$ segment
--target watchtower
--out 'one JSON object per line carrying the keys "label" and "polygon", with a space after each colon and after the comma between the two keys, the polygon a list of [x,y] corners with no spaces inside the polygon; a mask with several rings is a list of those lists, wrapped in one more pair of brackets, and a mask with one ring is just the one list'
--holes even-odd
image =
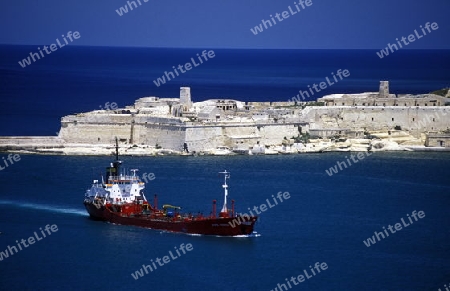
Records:
{"label": "watchtower", "polygon": [[180,87],[180,103],[183,107],[183,111],[187,111],[191,108],[192,104],[191,98],[190,87]]}
{"label": "watchtower", "polygon": [[382,98],[388,98],[389,96],[389,81],[380,81],[379,93],[379,97]]}

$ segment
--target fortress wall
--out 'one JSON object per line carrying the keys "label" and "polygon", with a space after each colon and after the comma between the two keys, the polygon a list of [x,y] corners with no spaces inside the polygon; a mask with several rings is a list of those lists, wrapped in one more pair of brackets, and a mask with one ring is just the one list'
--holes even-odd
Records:
{"label": "fortress wall", "polygon": [[259,130],[261,137],[261,143],[267,145],[276,145],[280,144],[285,137],[289,139],[294,136],[294,137],[298,136],[299,132],[298,130],[298,126],[294,125],[276,124],[272,125],[266,125],[260,128]]}
{"label": "fortress wall", "polygon": [[294,125],[276,124],[272,124],[268,125],[233,126],[196,127],[186,129],[186,141],[190,151],[198,151],[214,149],[219,146],[227,146],[232,148],[237,146],[241,148],[252,146],[258,141],[262,144],[268,145],[277,144],[281,144],[284,137],[289,138],[298,135],[298,127]]}
{"label": "fortress wall", "polygon": [[[448,117],[450,117],[450,110],[434,108],[416,108],[389,108],[378,110],[372,110],[366,109],[364,113],[352,111],[345,112],[344,117],[344,121],[349,125],[354,122],[357,126],[377,129],[392,129],[396,126],[400,126],[404,130],[412,131],[416,130],[423,131],[444,130],[449,126]],[[360,126],[361,122],[365,126]]]}
{"label": "fortress wall", "polygon": [[303,112],[301,119],[307,122],[311,121],[315,123],[311,128],[365,128],[368,130],[385,130],[392,129],[396,126],[401,126],[402,130],[407,130],[412,132],[444,130],[449,128],[450,111],[450,107],[440,107],[436,106],[430,107],[388,107],[373,106],[369,107],[311,107],[307,112]]}
{"label": "fortress wall", "polygon": [[116,137],[120,139],[124,139],[129,140],[130,136],[131,124],[110,124],[88,123],[62,123],[61,129],[59,135],[67,143],[80,143],[103,144],[109,143],[114,144]]}
{"label": "fortress wall", "polygon": [[168,124],[181,125],[182,121],[178,118],[174,118],[158,117],[152,116],[145,114],[141,114],[134,116],[135,123],[139,123],[146,124],[144,123],[151,124],[149,123],[158,124]]}
{"label": "fortress wall", "polygon": [[156,146],[156,144],[166,149],[181,150],[184,142],[185,132],[183,127],[175,126],[169,126],[154,124],[134,124],[134,127],[130,124],[126,124],[80,123],[70,123],[63,125],[60,131],[60,137],[68,143],[113,144],[116,136],[119,140],[126,140],[126,143],[143,145]]}
{"label": "fortress wall", "polygon": [[224,131],[226,135],[227,139],[226,143],[224,145],[228,146],[231,148],[244,148],[248,149],[249,145],[253,146],[257,141],[261,140],[261,139],[256,126],[250,125],[251,126],[246,126],[226,127]]}
{"label": "fortress wall", "polygon": [[54,136],[55,137],[49,136],[13,136],[9,137],[3,136],[4,137],[0,137],[0,145],[11,146],[46,146],[44,145],[53,146],[61,145],[63,144],[63,140],[58,137]]}
{"label": "fortress wall", "polygon": [[176,126],[165,125],[149,124],[138,124],[134,126],[133,139],[133,144],[143,144],[151,146],[160,146],[165,149],[170,149],[180,151],[183,149],[183,145],[185,141],[186,132],[184,127]]}
{"label": "fortress wall", "polygon": [[186,128],[186,133],[185,140],[188,146],[189,151],[199,151],[215,149],[218,146],[231,146],[229,140],[223,134],[223,130],[221,126],[217,126],[211,127],[196,127]]}
{"label": "fortress wall", "polygon": [[389,97],[385,98],[379,97],[377,93],[375,96],[371,93],[372,96],[367,98],[353,97],[350,95],[345,95],[344,94],[345,98],[319,98],[318,101],[321,102],[325,102],[325,106],[425,106],[445,106],[446,101],[444,97],[437,95],[433,94],[429,94],[421,95],[427,97],[421,98],[416,98],[409,94],[403,95],[398,95],[403,97],[397,99],[394,94],[389,94]]}
{"label": "fortress wall", "polygon": [[89,113],[85,114],[81,114],[65,116],[61,120],[62,123],[129,123],[131,122],[132,116],[131,114],[124,114],[104,113]]}
{"label": "fortress wall", "polygon": [[61,124],[60,137],[68,143],[86,143],[97,144],[114,143],[115,137],[133,144],[147,144],[154,147],[157,143],[164,148],[181,150],[184,140],[184,132],[180,133],[181,120],[174,118],[157,117],[146,115],[118,114],[113,113],[109,114],[99,113],[71,115],[62,118]]}
{"label": "fortress wall", "polygon": [[137,123],[171,124],[183,124],[179,118],[174,118],[153,116],[146,114],[130,114],[98,113],[88,113],[86,114],[82,114],[65,116],[61,120],[62,123],[95,123],[102,124],[117,123],[121,123],[130,124],[133,119]]}
{"label": "fortress wall", "polygon": [[229,137],[235,137],[252,136],[256,136],[258,135],[258,131],[255,125],[250,124],[249,126],[238,126],[228,127],[224,127],[224,134],[225,134]]}

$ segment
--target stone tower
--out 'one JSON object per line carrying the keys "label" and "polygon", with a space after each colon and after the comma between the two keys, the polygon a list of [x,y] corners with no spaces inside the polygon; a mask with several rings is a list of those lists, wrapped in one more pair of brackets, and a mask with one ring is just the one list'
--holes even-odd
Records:
{"label": "stone tower", "polygon": [[382,98],[388,98],[389,96],[389,81],[380,81],[379,93],[379,97]]}
{"label": "stone tower", "polygon": [[180,103],[183,107],[183,111],[187,111],[191,108],[192,104],[191,98],[190,87],[180,87]]}

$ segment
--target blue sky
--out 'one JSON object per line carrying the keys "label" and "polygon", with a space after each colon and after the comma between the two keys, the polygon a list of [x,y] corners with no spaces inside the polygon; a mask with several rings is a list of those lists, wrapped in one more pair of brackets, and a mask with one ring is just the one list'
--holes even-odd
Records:
{"label": "blue sky", "polygon": [[142,5],[120,16],[114,11],[127,4],[126,0],[95,1],[91,0],[47,0],[43,1],[27,0],[13,0],[2,4],[0,22],[0,44],[28,44],[37,45],[54,43],[55,39],[71,30],[80,32],[81,38],[76,41],[75,45],[110,46],[170,47],[215,48],[259,48],[302,49],[382,49],[389,43],[395,42],[395,38],[406,37],[427,22],[437,22],[440,28],[404,48],[411,49],[450,49],[450,0],[419,1],[415,0],[380,0],[376,1],[360,0],[312,0],[312,5],[257,35],[253,34],[249,29],[261,24],[262,19],[269,20],[269,15],[286,11],[290,5],[294,10],[294,0],[267,0],[253,1],[231,0],[206,0],[174,1],[140,0]]}

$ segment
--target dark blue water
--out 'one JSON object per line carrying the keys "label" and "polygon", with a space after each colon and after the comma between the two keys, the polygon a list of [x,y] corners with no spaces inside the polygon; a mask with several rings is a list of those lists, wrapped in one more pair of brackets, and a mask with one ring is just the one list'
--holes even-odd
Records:
{"label": "dark blue water", "polygon": [[67,46],[23,68],[17,63],[37,50],[37,46],[11,46],[1,45],[0,50],[0,136],[11,135],[57,135],[61,116],[98,109],[105,106],[106,102],[115,102],[121,107],[133,104],[135,99],[146,96],[179,97],[179,86],[190,86],[194,102],[212,98],[231,98],[246,101],[286,101],[296,95],[299,90],[308,90],[308,85],[318,84],[340,69],[350,70],[350,76],[312,96],[309,101],[331,93],[355,93],[378,90],[379,80],[389,80],[392,93],[426,93],[450,86],[450,54],[450,50],[400,50],[382,59],[377,56],[375,50],[231,50],[215,49],[215,57],[159,87],[152,82],[174,67],[188,62],[202,49],[162,49],[140,48],[84,47]]}
{"label": "dark blue water", "polygon": [[[260,205],[280,191],[291,193],[291,198],[262,214],[256,227],[259,237],[241,238],[194,237],[89,221],[82,205],[83,196],[92,179],[97,179],[110,160],[106,157],[22,156],[20,161],[0,171],[0,181],[3,186],[0,196],[0,252],[48,224],[57,224],[58,231],[0,262],[0,290],[270,290],[318,262],[326,262],[329,269],[291,289],[314,290],[436,290],[449,283],[450,273],[449,223],[450,157],[449,153],[385,153],[375,154],[331,177],[324,172],[347,154],[330,153],[314,155],[251,157],[194,157],[126,158],[126,166],[155,173],[156,178],[147,188],[147,198],[159,193],[160,202],[184,206],[185,211],[210,213],[212,199],[222,200],[221,178],[216,173],[225,169],[231,171],[230,198],[236,200],[238,212]],[[349,69],[351,76],[315,95],[311,99],[334,93],[376,91],[380,80],[389,80],[393,93],[423,93],[450,86],[450,51],[401,50],[381,60],[373,50],[290,50],[214,50],[216,57],[158,88],[152,81],[174,66],[185,63],[202,50],[77,47],[66,47],[24,68],[17,63],[37,48],[32,46],[0,46],[0,135],[56,135],[61,116],[98,109],[108,101],[124,106],[143,96],[178,97],[180,86],[190,86],[194,101],[223,97],[249,101],[285,101],[340,69]],[[135,281],[130,274],[183,243],[192,243],[194,250]],[[398,223],[414,210],[425,211],[426,217],[368,248],[362,242],[384,227]]]}
{"label": "dark blue water", "polygon": [[[248,207],[258,206],[280,191],[289,191],[291,198],[261,214],[255,230],[262,236],[250,238],[225,238],[183,235],[91,221],[85,213],[82,203],[85,190],[111,160],[107,157],[22,156],[21,160],[0,172],[0,180],[3,186],[0,198],[0,252],[15,244],[15,240],[25,239],[49,223],[58,225],[58,231],[0,262],[0,290],[271,290],[291,276],[297,277],[316,262],[326,262],[328,269],[289,290],[437,290],[449,282],[450,259],[449,232],[450,153],[402,153],[376,153],[330,177],[324,172],[349,153],[308,154],[285,156],[191,157],[124,158],[126,167],[140,168],[141,172],[155,172],[156,179],[147,185],[147,198],[159,193],[159,204],[167,203],[183,206],[185,211],[209,213],[213,198],[222,203],[222,177],[216,173],[225,169],[231,171],[229,199],[235,199],[237,211],[246,211]],[[183,243],[191,243],[194,249],[136,281],[130,274]],[[414,210],[425,211],[425,217],[370,247],[365,247],[363,240],[406,217]]]}

